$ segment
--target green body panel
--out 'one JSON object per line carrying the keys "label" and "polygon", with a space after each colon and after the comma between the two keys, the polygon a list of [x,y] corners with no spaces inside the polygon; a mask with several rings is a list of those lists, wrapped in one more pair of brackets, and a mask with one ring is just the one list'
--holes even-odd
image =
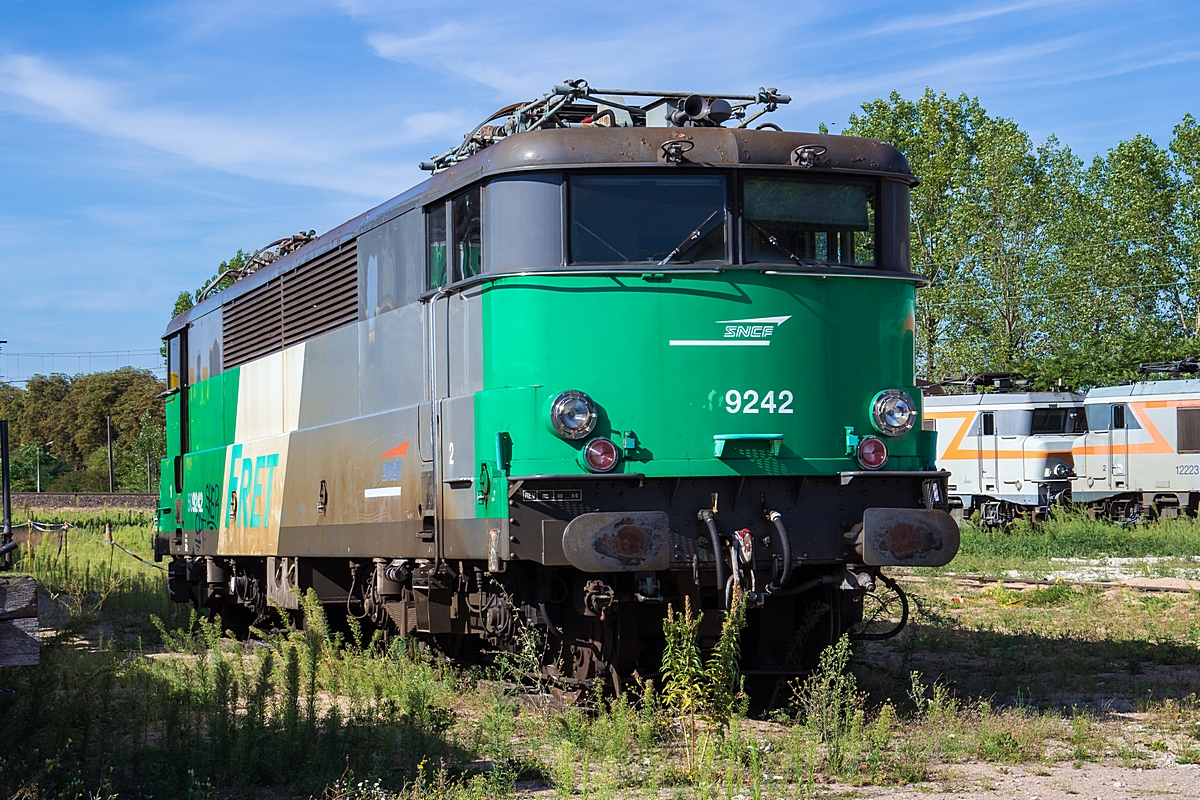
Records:
{"label": "green body panel", "polygon": [[203,451],[233,444],[235,435],[239,380],[239,368],[234,368],[188,387],[189,452]]}
{"label": "green body panel", "polygon": [[[551,399],[570,388],[587,392],[599,405],[600,417],[594,436],[610,436],[623,452],[616,472],[641,473],[651,478],[827,475],[860,468],[847,445],[850,438],[877,434],[870,420],[870,402],[881,389],[901,388],[919,402],[920,392],[913,387],[914,281],[866,276],[845,277],[730,270],[710,274],[629,276],[547,275],[500,278],[485,285],[482,294],[482,390],[474,393],[475,519],[502,519],[508,517],[508,476],[585,474],[580,455],[586,441],[567,441],[551,432],[548,414]],[[176,497],[171,480],[162,482],[163,530],[210,531],[221,526],[221,505],[228,500],[227,452],[236,441],[241,369],[235,368],[188,387],[188,452],[184,457],[183,497]],[[902,437],[884,437],[891,455],[883,471],[930,468],[933,436],[918,427]],[[163,464],[164,476],[173,474],[172,458],[179,452],[179,395],[167,399],[169,457]],[[751,345],[729,345],[746,337],[725,335],[768,318],[771,331]],[[758,413],[730,412],[726,399],[732,389],[745,399],[754,392]],[[762,439],[728,439],[719,458],[713,437],[766,436],[782,437],[776,444]],[[466,509],[444,510],[446,517],[458,517]],[[287,481],[288,467],[281,461],[279,477]],[[762,406],[770,394],[776,409]],[[786,410],[783,392],[792,393]]]}
{"label": "green body panel", "polygon": [[[161,464],[163,479],[160,483],[161,530],[170,531],[178,527],[198,531],[213,530],[219,526],[218,516],[223,490],[223,477],[227,446],[234,442],[236,425],[239,382],[239,368],[234,368],[188,387],[188,453],[183,456],[184,483],[181,494],[182,502],[177,505],[174,482],[170,478],[174,473],[174,458],[180,454],[180,422],[181,396],[177,394],[168,397],[166,405],[167,431],[167,456]],[[176,507],[181,511],[182,520],[175,520]]]}
{"label": "green body panel", "polygon": [[[166,458],[163,462],[181,454],[181,436],[180,419],[182,404],[182,399],[179,391],[167,397],[165,403],[165,418],[167,435],[166,440]],[[164,480],[163,484],[164,488],[166,484]]]}
{"label": "green body panel", "polygon": [[[881,389],[902,388],[919,402],[913,371],[914,282],[886,278],[786,275],[732,270],[712,275],[627,277],[583,276],[536,276],[498,279],[484,294],[484,390],[476,397],[476,453],[491,461],[497,431],[512,438],[508,475],[579,474],[581,442],[569,442],[553,434],[547,424],[549,401],[565,389],[587,392],[602,409],[595,435],[611,436],[624,449],[627,431],[637,440],[616,470],[658,477],[741,475],[819,475],[861,468],[847,450],[847,427],[857,436],[877,435],[870,420],[870,402]],[[901,437],[885,437],[890,455],[884,471],[922,469],[929,465],[929,445],[919,427]],[[782,317],[763,346],[684,344],[724,339],[728,321]],[[724,402],[730,389],[757,392],[759,405],[771,391],[777,410],[731,413]],[[769,434],[784,436],[776,457],[767,442],[730,440],[721,459],[715,456],[714,435]],[[780,393],[792,392],[791,414],[781,413]],[[494,516],[490,502],[479,507],[480,515]]]}

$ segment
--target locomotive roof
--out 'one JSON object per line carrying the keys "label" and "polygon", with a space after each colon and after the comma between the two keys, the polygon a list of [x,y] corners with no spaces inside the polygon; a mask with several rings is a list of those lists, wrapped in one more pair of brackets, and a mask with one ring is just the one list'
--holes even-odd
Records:
{"label": "locomotive roof", "polygon": [[1146,381],[1116,386],[1093,388],[1086,394],[1089,401],[1094,399],[1101,400],[1109,398],[1181,394],[1200,394],[1200,379],[1192,379],[1179,380]]}
{"label": "locomotive roof", "polygon": [[[731,167],[767,169],[814,175],[856,175],[888,178],[915,186],[917,182],[902,152],[884,142],[867,138],[782,131],[713,127],[575,127],[535,130],[511,135],[430,177],[397,196],[331,230],[210,297],[171,321],[164,335],[169,335],[224,303],[404,213],[484,179],[521,172],[635,167],[674,171],[692,168]],[[693,143],[681,164],[668,163],[663,157],[664,145],[681,140]],[[809,166],[793,166],[793,154],[800,148],[810,148]]]}
{"label": "locomotive roof", "polygon": [[1030,405],[1065,404],[1069,405],[1082,403],[1085,399],[1082,394],[1071,392],[990,392],[984,393],[949,395],[933,395],[924,397],[924,402],[927,407],[948,407]]}

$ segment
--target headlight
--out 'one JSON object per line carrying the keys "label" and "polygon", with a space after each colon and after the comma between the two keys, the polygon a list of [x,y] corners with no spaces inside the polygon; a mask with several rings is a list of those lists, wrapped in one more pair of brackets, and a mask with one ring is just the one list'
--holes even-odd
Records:
{"label": "headlight", "polygon": [[612,470],[617,464],[619,460],[619,453],[615,444],[607,438],[599,437],[588,442],[584,449],[583,456],[586,467],[593,472],[607,472]]}
{"label": "headlight", "polygon": [[559,436],[571,440],[581,439],[591,434],[595,428],[598,418],[596,405],[589,396],[582,392],[573,390],[561,393],[553,402],[550,411],[550,419],[553,429]]}
{"label": "headlight", "polygon": [[869,470],[877,470],[884,466],[888,457],[887,445],[877,437],[869,436],[861,439],[857,447],[856,453],[857,459],[862,467]]}
{"label": "headlight", "polygon": [[877,430],[888,436],[898,436],[906,433],[914,426],[917,416],[917,411],[913,400],[906,392],[895,389],[879,392],[872,401],[872,422]]}

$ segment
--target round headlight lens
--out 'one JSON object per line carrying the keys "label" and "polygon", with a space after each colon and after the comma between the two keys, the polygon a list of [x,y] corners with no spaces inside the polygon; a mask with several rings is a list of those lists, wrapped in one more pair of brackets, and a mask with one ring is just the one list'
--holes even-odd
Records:
{"label": "round headlight lens", "polygon": [[594,472],[608,472],[616,466],[619,460],[619,453],[615,444],[609,439],[601,437],[589,441],[584,449],[584,460],[588,469]]}
{"label": "round headlight lens", "polygon": [[872,405],[872,421],[877,430],[888,436],[898,436],[907,433],[914,425],[917,418],[917,409],[913,399],[905,392],[896,388],[878,393],[874,399]]}
{"label": "round headlight lens", "polygon": [[858,444],[856,455],[861,466],[869,470],[881,469],[887,461],[888,455],[886,444],[877,437],[863,437]]}
{"label": "round headlight lens", "polygon": [[551,423],[555,432],[566,439],[577,440],[588,436],[595,428],[598,417],[596,405],[589,396],[582,392],[573,390],[561,393],[553,402],[550,413]]}

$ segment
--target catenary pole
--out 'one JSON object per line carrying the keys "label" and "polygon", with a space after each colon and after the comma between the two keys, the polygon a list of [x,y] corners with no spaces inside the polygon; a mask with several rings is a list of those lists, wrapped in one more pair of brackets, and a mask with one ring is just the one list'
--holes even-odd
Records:
{"label": "catenary pole", "polygon": [[115,487],[113,461],[113,448],[112,431],[111,416],[106,416],[108,460],[109,494],[116,492]]}

